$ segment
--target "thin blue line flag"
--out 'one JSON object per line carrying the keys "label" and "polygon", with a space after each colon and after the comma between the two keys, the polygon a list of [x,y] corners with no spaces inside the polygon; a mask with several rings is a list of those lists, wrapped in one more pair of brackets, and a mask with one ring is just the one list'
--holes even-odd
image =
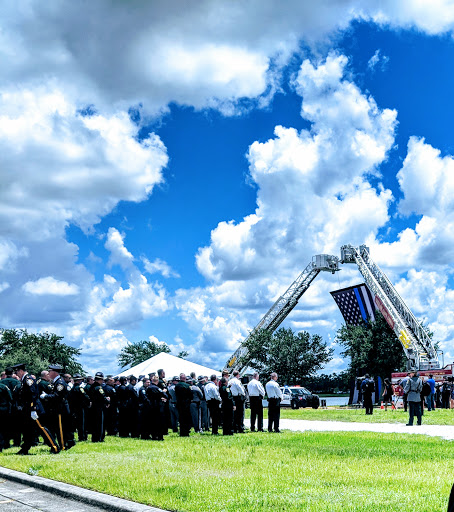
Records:
{"label": "thin blue line flag", "polygon": [[347,325],[351,325],[355,326],[363,324],[369,321],[375,321],[375,304],[371,293],[366,284],[363,283],[358,285],[330,292],[338,306],[342,315]]}

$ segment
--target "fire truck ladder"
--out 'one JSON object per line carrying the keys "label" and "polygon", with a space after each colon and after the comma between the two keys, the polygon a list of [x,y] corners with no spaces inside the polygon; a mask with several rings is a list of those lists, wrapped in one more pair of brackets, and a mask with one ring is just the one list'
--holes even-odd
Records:
{"label": "fire truck ladder", "polygon": [[253,336],[260,330],[275,331],[293,309],[296,305],[301,297],[321,271],[328,271],[334,274],[339,268],[339,258],[331,255],[322,254],[313,256],[312,260],[303,271],[290,286],[284,294],[280,296],[269,310],[234,353],[225,366],[225,369],[242,371],[246,368],[249,362],[247,349],[244,345],[247,340]]}
{"label": "fire truck ladder", "polygon": [[426,369],[439,368],[439,362],[437,353],[429,336],[395,289],[387,277],[370,257],[369,248],[362,244],[359,248],[351,245],[343,245],[341,249],[341,263],[356,263],[368,287],[375,296],[376,305],[380,310],[400,341],[408,359],[408,369]]}

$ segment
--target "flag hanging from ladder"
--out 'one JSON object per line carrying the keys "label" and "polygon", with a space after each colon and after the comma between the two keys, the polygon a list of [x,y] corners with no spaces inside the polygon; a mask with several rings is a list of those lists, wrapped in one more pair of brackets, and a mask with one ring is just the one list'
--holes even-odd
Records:
{"label": "flag hanging from ladder", "polygon": [[358,285],[330,292],[338,306],[345,320],[346,324],[356,326],[369,321],[375,321],[375,311],[376,307],[371,293],[366,284],[363,283]]}

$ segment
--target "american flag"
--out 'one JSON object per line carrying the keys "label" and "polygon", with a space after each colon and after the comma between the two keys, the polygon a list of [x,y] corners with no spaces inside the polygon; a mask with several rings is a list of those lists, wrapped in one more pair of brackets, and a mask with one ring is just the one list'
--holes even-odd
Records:
{"label": "american flag", "polygon": [[345,320],[346,324],[355,326],[360,325],[366,322],[375,320],[375,304],[371,293],[366,284],[363,283],[358,285],[330,292],[337,304]]}

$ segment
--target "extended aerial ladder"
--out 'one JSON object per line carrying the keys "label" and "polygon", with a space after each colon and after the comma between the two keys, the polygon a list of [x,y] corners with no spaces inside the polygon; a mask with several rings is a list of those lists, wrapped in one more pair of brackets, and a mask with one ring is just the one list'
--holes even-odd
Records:
{"label": "extended aerial ladder", "polygon": [[334,274],[339,268],[339,263],[356,263],[358,268],[371,292],[375,297],[375,303],[400,341],[408,359],[408,369],[426,369],[439,368],[439,362],[437,353],[429,336],[395,289],[387,277],[370,257],[369,250],[364,244],[358,248],[351,245],[343,245],[341,249],[341,259],[335,256],[323,254],[314,256],[312,260],[282,296],[278,298],[269,310],[231,357],[226,364],[226,369],[244,371],[250,362],[245,344],[247,340],[261,330],[272,332],[277,329],[292,310],[317,276],[322,271],[328,271]]}
{"label": "extended aerial ladder", "polygon": [[343,245],[341,249],[341,263],[356,263],[369,289],[375,297],[375,303],[401,343],[408,360],[408,369],[428,370],[440,367],[437,351],[426,331],[400,296],[386,275],[370,257],[369,248],[362,244],[359,248],[350,245]]}
{"label": "extended aerial ladder", "polygon": [[248,351],[244,344],[250,337],[254,336],[256,332],[263,329],[272,332],[276,330],[296,305],[301,297],[321,271],[328,271],[334,273],[339,270],[339,258],[331,255],[321,254],[313,257],[312,260],[303,271],[290,286],[282,296],[280,296],[269,310],[234,353],[226,364],[226,369],[240,371],[245,369]]}

